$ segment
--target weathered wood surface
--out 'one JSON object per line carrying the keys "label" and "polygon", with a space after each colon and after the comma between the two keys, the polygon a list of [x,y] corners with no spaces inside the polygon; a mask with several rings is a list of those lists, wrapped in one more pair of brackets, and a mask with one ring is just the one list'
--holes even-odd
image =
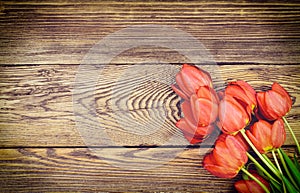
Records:
{"label": "weathered wood surface", "polygon": [[[204,157],[199,155],[199,149],[187,149],[183,151],[174,159],[159,167],[147,170],[128,170],[112,166],[108,162],[104,162],[93,154],[86,148],[24,148],[12,149],[8,148],[6,149],[0,149],[0,182],[1,192],[10,192],[11,190],[21,192],[100,192],[144,192],[223,192],[233,192],[233,184],[239,177],[233,180],[216,178],[203,169],[201,161]],[[287,148],[287,152],[294,152],[296,148]],[[135,152],[135,147],[130,149]]]}
{"label": "weathered wood surface", "polygon": [[[72,97],[74,89],[75,77],[78,67],[71,65],[40,65],[27,67],[29,66],[0,67],[0,79],[1,107],[0,112],[1,128],[0,143],[2,147],[23,146],[85,146],[83,140],[75,125],[75,118]],[[161,145],[168,136],[172,136],[176,131],[174,124],[180,117],[180,113],[178,107],[180,100],[167,84],[157,81],[153,83],[149,78],[161,73],[168,74],[163,65],[150,66],[153,70],[146,74],[147,67],[138,65],[128,78],[124,80],[120,79],[123,73],[132,71],[132,65],[111,65],[99,75],[101,77],[94,91],[92,86],[88,88],[89,92],[79,93],[78,97],[84,101],[88,97],[95,97],[98,122],[99,121],[118,145]],[[273,81],[277,81],[285,87],[293,98],[294,104],[288,118],[292,127],[296,128],[295,133],[300,139],[299,122],[299,107],[300,69],[298,65],[221,65],[212,74],[217,91],[223,88],[226,82],[242,79],[248,82],[258,91],[271,85]],[[122,127],[133,125],[138,122],[142,132],[148,132],[149,123],[161,128],[161,132],[153,136],[138,137],[125,131]],[[290,134],[287,134],[287,144],[293,144]],[[166,120],[165,124],[156,122],[151,119]],[[126,92],[132,95],[130,99],[126,98]],[[122,116],[121,124],[116,116]],[[182,65],[173,65],[179,69]],[[131,86],[138,86],[132,90]],[[116,99],[111,98],[116,95]],[[140,84],[136,85],[138,80]]]}
{"label": "weathered wood surface", "polygon": [[[201,165],[203,154],[209,149],[192,147],[186,149],[162,166],[147,170],[128,170],[124,168],[117,168],[98,157],[89,149],[77,127],[72,100],[76,75],[79,65],[92,46],[107,35],[132,25],[153,24],[170,26],[189,33],[205,45],[219,65],[211,72],[217,90],[224,88],[226,82],[238,79],[246,80],[257,90],[263,90],[275,80],[284,86],[292,96],[294,104],[288,118],[299,140],[300,86],[300,5],[298,1],[266,1],[262,3],[239,1],[145,1],[97,1],[81,2],[69,0],[41,1],[0,1],[0,192],[93,192],[122,192],[127,191],[168,192],[232,192],[234,180],[219,179],[208,174]],[[115,146],[93,147],[94,151],[103,148],[118,156],[106,158],[122,162],[135,156],[141,156],[136,162],[144,162],[143,155],[151,156],[156,145],[164,145],[165,140],[176,133],[173,123],[181,116],[178,110],[179,99],[171,90],[168,84],[151,80],[152,77],[162,77],[163,81],[173,79],[174,71],[163,70],[166,64],[141,65],[146,61],[164,61],[179,69],[182,62],[187,62],[186,58],[171,50],[144,46],[126,51],[113,59],[112,64],[106,68],[98,81],[94,93],[92,87],[87,86],[87,92],[77,94],[84,101],[91,96],[95,96],[97,120],[101,126],[105,126],[107,134],[115,141]],[[134,123],[140,123],[138,133],[150,133],[153,126],[160,127],[161,132],[152,133],[148,136],[138,136],[124,130],[123,125],[137,128]],[[163,150],[171,151],[179,147],[186,148],[180,143],[174,143],[170,146],[163,146]],[[285,146],[289,151],[294,152],[293,142],[289,133]],[[167,120],[163,123],[159,122],[163,116]],[[130,100],[124,100],[130,91]],[[152,157],[154,161],[160,157]],[[140,87],[130,87],[136,84]],[[156,121],[152,127],[147,127]]]}
{"label": "weathered wood surface", "polygon": [[[1,29],[0,46],[0,64],[62,64],[79,64],[83,57],[94,44],[107,35],[131,25],[151,24],[168,25],[186,31],[201,41],[215,57],[217,62],[245,62],[294,64],[299,62],[299,22],[300,6],[297,1],[283,2],[279,0],[262,3],[254,2],[234,1],[188,1],[168,2],[154,1],[140,2],[97,1],[82,2],[72,1],[48,1],[43,2],[29,1],[2,1],[0,5],[0,25]],[[141,51],[136,57],[140,59],[145,52]],[[121,63],[125,63],[127,58],[121,58]],[[183,62],[179,59],[174,58],[174,62]]]}
{"label": "weathered wood surface", "polygon": [[233,189],[233,181],[226,179],[219,179],[217,180],[201,167],[201,162],[202,156],[198,156],[198,149],[190,149],[183,152],[175,159],[164,165],[158,168],[147,170],[139,170],[133,171],[116,168],[102,161],[89,152],[89,150],[82,148],[39,148],[35,149],[28,148],[24,149],[0,149],[1,156],[0,161],[1,170],[0,171],[0,180],[3,192],[11,190],[28,192],[35,191],[46,191],[54,192],[58,191],[63,192],[67,191],[76,192],[89,192],[93,191],[110,192],[122,192],[126,191],[135,192],[148,191],[146,192],[169,191],[175,191],[184,192],[188,191],[199,192],[231,192]]}

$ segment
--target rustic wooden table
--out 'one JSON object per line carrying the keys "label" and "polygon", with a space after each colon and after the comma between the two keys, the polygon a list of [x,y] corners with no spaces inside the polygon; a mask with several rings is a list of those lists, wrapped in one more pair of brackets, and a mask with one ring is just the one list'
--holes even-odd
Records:
{"label": "rustic wooden table", "polygon": [[[219,75],[212,73],[213,77],[222,76],[222,81],[215,80],[216,89],[223,88],[225,82],[238,79],[245,79],[257,90],[270,86],[273,81],[277,81],[285,87],[293,98],[294,103],[288,118],[299,139],[300,98],[300,4],[296,1],[267,1],[263,3],[244,1],[145,1],[89,1],[79,2],[71,0],[61,0],[49,1],[0,1],[0,8],[0,164],[0,192],[15,192],[19,191],[30,192],[62,192],[69,191],[76,192],[91,191],[103,192],[143,191],[150,192],[232,192],[234,180],[216,178],[203,169],[201,161],[204,155],[199,153],[207,147],[193,147],[185,148],[173,159],[160,166],[145,170],[131,170],[123,167],[117,167],[98,157],[88,147],[76,125],[72,99],[76,74],[83,58],[96,43],[106,36],[131,25],[150,24],[166,25],[187,32],[203,43],[217,61]],[[124,132],[113,118],[111,106],[113,101],[108,91],[114,84],[124,69],[150,58],[166,58],[179,68],[184,60],[168,50],[156,50],[155,48],[143,47],[125,52],[114,59],[105,74],[106,79],[99,81],[96,102],[97,109],[100,124],[104,121],[109,134],[116,142],[117,146],[97,147],[114,152],[125,147],[130,155],[124,154],[124,161],[137,152],[154,148],[174,134],[173,124],[179,117],[177,106],[180,101],[168,86],[149,85],[141,92],[132,95],[130,114],[135,117],[137,122],[143,122],[147,115],[156,112],[151,103],[157,99],[164,101],[165,111],[169,113],[164,135],[155,138],[139,137]],[[137,67],[135,73],[140,76],[140,80],[147,80],[150,74],[154,74],[165,64],[152,64],[152,70],[142,74]],[[288,132],[285,147],[293,152],[295,147]],[[164,147],[168,151],[179,144],[172,144]],[[128,78],[129,84],[139,80]],[[128,87],[118,90],[122,95]],[[122,105],[114,104],[118,108],[123,109]]]}

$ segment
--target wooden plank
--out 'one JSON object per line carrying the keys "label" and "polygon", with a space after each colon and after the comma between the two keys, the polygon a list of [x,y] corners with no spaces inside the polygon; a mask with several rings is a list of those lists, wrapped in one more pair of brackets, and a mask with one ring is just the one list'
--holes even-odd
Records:
{"label": "wooden plank", "polygon": [[[0,64],[62,64],[79,64],[91,47],[107,35],[132,25],[153,24],[166,25],[186,31],[203,43],[213,55],[217,62],[260,63],[274,64],[278,63],[287,64],[294,64],[299,62],[300,52],[299,40],[300,34],[299,26],[300,4],[296,1],[285,2],[279,1],[266,2],[262,3],[238,1],[187,1],[166,2],[156,1],[120,1],[90,1],[85,3],[73,1],[58,1],[39,1],[3,1],[0,5]],[[148,50],[139,49],[132,57],[138,61],[149,55]],[[181,63],[186,61],[176,57],[168,62],[177,62]],[[128,61],[128,57],[119,57],[119,63],[124,63]],[[170,50],[162,50],[166,56]]]}
{"label": "wooden plank", "polygon": [[[202,166],[203,154],[199,155],[199,149],[187,149],[183,151],[174,159],[167,162],[162,166],[146,170],[130,170],[115,167],[95,156],[92,152],[85,148],[21,148],[17,149],[0,149],[0,183],[0,190],[4,192],[38,192],[42,191],[59,192],[64,192],[68,191],[77,192],[122,192],[127,191],[139,192],[147,190],[147,192],[163,192],[167,191],[186,192],[232,192],[234,182],[241,178],[240,173],[235,179],[223,179],[215,177],[208,173]],[[285,148],[292,156],[296,148]],[[121,161],[127,160],[125,156]],[[136,148],[129,148],[133,151]],[[202,151],[207,151],[203,148]]]}
{"label": "wooden plank", "polygon": [[74,148],[70,149],[62,148],[35,148],[33,149],[28,148],[24,149],[0,149],[0,164],[1,168],[0,173],[0,189],[5,192],[9,191],[16,192],[20,191],[29,192],[49,191],[54,192],[63,192],[67,191],[82,192],[100,192],[110,192],[131,191],[138,192],[146,190],[150,192],[172,191],[213,192],[232,192],[234,180],[220,179],[212,176],[202,168],[201,163],[203,156],[199,156],[199,149],[193,149],[185,150],[173,160],[160,167],[147,170],[127,170],[123,168],[117,168],[106,163],[92,154],[88,149],[82,148]]}
{"label": "wooden plank", "polygon": [[[78,66],[70,65],[34,65],[30,66],[0,66],[0,146],[5,147],[28,146],[87,146],[76,126],[76,120],[72,98]],[[173,124],[180,118],[179,103],[179,98],[172,92],[167,81],[174,81],[174,76],[181,65],[156,64],[158,65],[109,65],[103,70],[95,87],[88,85],[85,92],[78,93],[79,99],[86,100],[90,97],[95,97],[96,110],[96,116],[100,126],[104,127],[106,132],[116,145],[126,146],[151,145],[160,145],[165,143],[166,139],[175,134],[177,130]],[[299,124],[300,103],[298,99],[300,95],[300,70],[298,65],[220,65],[211,70],[209,66],[201,66],[210,70],[217,91],[223,88],[226,82],[242,79],[248,82],[257,90],[262,90],[276,81],[283,85],[291,95],[294,102],[293,107],[288,116],[289,121],[299,139],[300,135]],[[88,120],[91,115],[77,112],[78,117]],[[286,144],[293,144],[291,137],[288,133]],[[130,126],[134,128],[140,127],[140,131],[125,130]],[[85,79],[90,80],[91,75],[87,74]],[[152,133],[150,128],[156,131]],[[166,121],[160,123],[162,119]],[[123,118],[118,119],[119,115]],[[174,143],[173,145],[181,145]]]}

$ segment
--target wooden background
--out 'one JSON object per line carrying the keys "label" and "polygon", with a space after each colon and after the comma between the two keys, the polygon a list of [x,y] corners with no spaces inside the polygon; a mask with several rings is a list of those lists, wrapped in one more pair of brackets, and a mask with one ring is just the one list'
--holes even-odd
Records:
{"label": "wooden background", "polygon": [[[207,151],[201,146],[185,148],[176,158],[157,168],[146,170],[129,170],[112,166],[94,155],[88,148],[76,127],[72,99],[75,77],[80,63],[91,47],[105,36],[131,25],[146,24],[166,25],[180,29],[191,34],[205,45],[217,62],[220,74],[212,74],[213,78],[222,76],[221,80],[215,79],[215,85],[218,90],[224,87],[224,82],[239,79],[247,80],[256,90],[264,89],[276,80],[285,87],[293,98],[294,103],[288,118],[299,140],[300,98],[300,4],[296,1],[265,1],[261,4],[257,1],[145,1],[94,1],[82,2],[63,0],[54,1],[0,1],[0,162],[0,192],[64,192],[68,191],[77,192],[91,191],[106,192],[142,191],[151,192],[233,192],[234,180],[220,179],[212,176],[203,169],[201,161],[204,155],[199,155],[199,151]],[[180,101],[167,85],[150,86],[148,90],[133,97],[131,112],[142,121],[147,118],[144,112],[156,113],[150,104],[156,98],[167,102],[168,122],[165,127],[168,132],[159,138],[163,141],[172,135],[172,125],[180,116],[177,107]],[[106,79],[100,81],[97,96],[101,105],[112,100],[103,90],[112,87],[122,71],[147,58],[165,58],[173,54],[166,50],[155,51],[146,47],[127,51],[113,60],[110,66],[111,70],[105,74]],[[160,145],[161,141],[154,139],[140,139],[120,130],[115,124],[108,107],[98,105],[97,110],[99,118],[103,118],[113,138],[121,146],[107,147],[116,150],[125,146],[130,153]],[[285,148],[290,151],[294,151],[293,140],[288,132]],[[184,59],[170,56],[171,63],[179,69]],[[153,74],[165,64],[153,64],[153,70],[149,74]],[[148,74],[140,74],[140,80],[147,80]],[[118,108],[125,108],[116,104]],[[167,146],[166,149],[175,147]]]}

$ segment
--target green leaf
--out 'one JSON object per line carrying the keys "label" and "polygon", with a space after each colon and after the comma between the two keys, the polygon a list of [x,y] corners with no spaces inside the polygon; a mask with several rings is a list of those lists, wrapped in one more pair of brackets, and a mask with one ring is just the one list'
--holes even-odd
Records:
{"label": "green leaf", "polygon": [[282,193],[283,192],[282,188],[282,184],[280,184],[280,185],[275,182],[272,180],[270,180],[270,187],[271,185],[272,192],[277,193]]}
{"label": "green leaf", "polygon": [[282,149],[280,149],[280,153],[281,152],[288,167],[293,176],[295,181],[298,185],[299,187],[300,185],[300,172],[297,167],[296,167],[292,161]]}
{"label": "green leaf", "polygon": [[283,182],[284,182],[286,186],[289,193],[299,193],[299,192],[289,181],[286,177],[282,175]]}
{"label": "green leaf", "polygon": [[271,184],[270,186],[271,188],[271,192],[274,193],[280,193],[282,192],[277,189]]}
{"label": "green leaf", "polygon": [[243,173],[242,175],[242,179],[245,180],[249,180],[249,176],[247,174]]}
{"label": "green leaf", "polygon": [[294,154],[294,163],[296,167],[298,170],[299,172],[300,170],[300,165],[298,161],[297,160],[296,154]]}

